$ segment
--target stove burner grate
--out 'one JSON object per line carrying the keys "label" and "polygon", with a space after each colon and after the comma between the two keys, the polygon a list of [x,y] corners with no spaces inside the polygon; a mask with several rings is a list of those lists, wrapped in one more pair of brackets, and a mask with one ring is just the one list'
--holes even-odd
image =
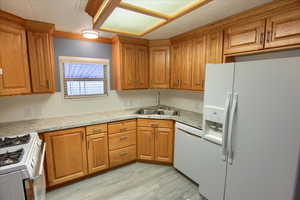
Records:
{"label": "stove burner grate", "polygon": [[6,166],[8,165],[15,164],[21,161],[22,157],[24,153],[24,150],[23,149],[19,149],[19,150],[11,152],[7,152],[7,153],[0,154],[0,167]]}
{"label": "stove burner grate", "polygon": [[0,140],[0,149],[2,148],[15,146],[19,145],[26,144],[30,141],[30,136],[28,133],[27,135],[15,137],[10,138],[8,137],[1,139]]}

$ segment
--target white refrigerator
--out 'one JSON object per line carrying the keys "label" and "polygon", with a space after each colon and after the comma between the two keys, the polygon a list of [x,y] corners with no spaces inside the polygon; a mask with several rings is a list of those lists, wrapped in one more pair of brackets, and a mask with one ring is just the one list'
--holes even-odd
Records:
{"label": "white refrigerator", "polygon": [[[206,69],[206,81],[204,101],[204,137],[207,146],[211,140],[216,145],[212,148],[198,154],[204,158],[210,153],[215,159],[203,159],[205,168],[199,170],[199,192],[210,200],[300,200],[300,169],[299,165],[300,157],[300,57],[222,64],[207,64]],[[219,137],[219,142],[215,140],[210,139]],[[221,124],[220,128],[215,124]]]}

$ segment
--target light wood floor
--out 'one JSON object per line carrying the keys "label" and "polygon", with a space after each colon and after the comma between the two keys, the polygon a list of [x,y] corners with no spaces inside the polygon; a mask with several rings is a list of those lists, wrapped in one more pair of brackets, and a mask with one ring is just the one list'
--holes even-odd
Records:
{"label": "light wood floor", "polygon": [[80,181],[76,183],[53,190],[47,193],[47,200],[202,200],[198,192],[198,186],[194,183],[178,172],[174,168],[170,166],[157,165],[142,163],[135,163],[101,174],[97,176]]}

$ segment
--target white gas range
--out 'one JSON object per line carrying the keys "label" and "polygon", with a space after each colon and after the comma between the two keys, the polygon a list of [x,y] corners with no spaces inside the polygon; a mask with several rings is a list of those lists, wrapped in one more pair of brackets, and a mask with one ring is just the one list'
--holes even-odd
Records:
{"label": "white gas range", "polygon": [[12,137],[0,138],[0,200],[45,200],[45,181],[43,165],[44,161],[45,153],[45,145],[39,138],[37,133],[30,133]]}

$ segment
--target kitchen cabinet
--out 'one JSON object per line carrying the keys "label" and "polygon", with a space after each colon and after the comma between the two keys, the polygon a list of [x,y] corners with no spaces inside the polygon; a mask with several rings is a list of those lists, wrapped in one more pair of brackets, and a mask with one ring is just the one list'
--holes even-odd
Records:
{"label": "kitchen cabinet", "polygon": [[0,51],[0,96],[4,95],[8,95],[27,94],[31,92],[30,77],[30,72],[28,62],[27,48],[26,39],[26,31],[24,27],[16,23],[5,20],[0,19],[0,42],[1,46]]}
{"label": "kitchen cabinet", "polygon": [[170,47],[168,46],[160,46],[158,47],[151,47],[150,50],[150,88],[161,89],[165,89],[170,87]]}
{"label": "kitchen cabinet", "polygon": [[181,74],[180,84],[180,88],[183,89],[189,90],[192,89],[192,76],[193,58],[193,41],[191,40],[189,40],[182,43],[182,63],[181,70],[182,71],[176,72]]}
{"label": "kitchen cabinet", "polygon": [[237,24],[232,26],[225,29],[224,34],[224,54],[228,54],[251,51],[260,50],[264,48],[265,26],[265,19],[257,21],[256,21],[244,24]]}
{"label": "kitchen cabinet", "polygon": [[138,145],[137,150],[137,155],[139,160],[156,161],[164,163],[173,163],[173,142],[174,132],[173,125],[174,127],[173,121],[169,120],[158,120],[138,119],[138,131],[137,136],[138,140],[137,145]]}
{"label": "kitchen cabinet", "polygon": [[87,163],[86,141],[85,132],[85,128],[74,128],[65,130],[46,133],[44,135],[44,139],[46,143],[46,158],[47,180],[48,186],[53,186],[67,182],[84,176],[88,174]]}
{"label": "kitchen cabinet", "polygon": [[193,50],[192,54],[193,54],[192,73],[192,89],[194,90],[203,91],[204,89],[205,72],[206,58],[206,38],[205,36],[201,36],[193,40]]}
{"label": "kitchen cabinet", "polygon": [[108,126],[108,131],[109,151],[109,155],[110,167],[114,167],[125,164],[132,161],[136,160],[136,121],[135,119],[133,120],[126,120],[117,122],[109,123]]}
{"label": "kitchen cabinet", "polygon": [[174,89],[180,89],[181,74],[182,60],[182,45],[180,44],[174,44],[173,46],[172,44],[171,57],[172,55],[171,66],[171,88]]}
{"label": "kitchen cabinet", "polygon": [[104,170],[109,168],[108,153],[108,144],[107,133],[99,133],[101,134],[96,134],[87,136],[87,144],[88,164],[88,170],[89,174],[90,174]]}
{"label": "kitchen cabinet", "polygon": [[27,31],[29,57],[30,65],[32,88],[33,93],[51,93],[55,92],[55,68],[54,59],[53,40],[51,32],[34,31],[29,30],[31,31]]}
{"label": "kitchen cabinet", "polygon": [[137,39],[118,36],[113,38],[113,62],[112,60],[113,68],[113,76],[114,88],[117,90],[148,89],[149,85],[149,69],[148,46],[148,41],[143,39]]}
{"label": "kitchen cabinet", "polygon": [[223,62],[223,30],[212,30],[206,34],[206,63],[209,64],[219,64]]}
{"label": "kitchen cabinet", "polygon": [[300,10],[298,7],[297,9],[287,12],[285,11],[274,15],[268,18],[267,17],[266,34],[266,39],[265,48],[269,48],[280,47],[284,46],[300,44]]}

